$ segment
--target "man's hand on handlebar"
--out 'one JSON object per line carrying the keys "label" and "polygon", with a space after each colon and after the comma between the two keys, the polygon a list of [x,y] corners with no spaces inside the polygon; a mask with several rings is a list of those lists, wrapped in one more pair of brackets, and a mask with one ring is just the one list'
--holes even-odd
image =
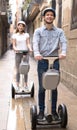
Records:
{"label": "man's hand on handlebar", "polygon": [[44,56],[38,55],[34,57],[36,61],[37,60],[42,60],[44,58],[42,57]]}
{"label": "man's hand on handlebar", "polygon": [[59,54],[59,59],[61,60],[66,58],[66,55],[62,54]]}
{"label": "man's hand on handlebar", "polygon": [[[43,57],[42,55],[41,55],[34,56],[35,60],[39,60],[46,59],[49,57]],[[59,56],[57,56],[59,60],[65,59],[66,57],[67,56],[63,54],[59,54]],[[50,60],[50,57],[49,58]]]}

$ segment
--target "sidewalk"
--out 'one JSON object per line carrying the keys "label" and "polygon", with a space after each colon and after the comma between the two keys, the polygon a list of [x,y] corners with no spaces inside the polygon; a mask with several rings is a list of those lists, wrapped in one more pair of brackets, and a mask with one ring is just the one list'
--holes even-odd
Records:
{"label": "sidewalk", "polygon": [[11,51],[10,51],[6,52],[6,53],[0,60],[0,130],[6,130],[8,117],[9,107],[10,103],[9,98],[10,100],[10,90],[12,89],[10,89],[12,78],[12,76],[13,66],[12,66],[14,61],[12,59],[13,57],[11,56],[13,56]]}
{"label": "sidewalk", "polygon": [[[10,111],[11,100],[10,95],[11,97],[11,84],[13,71],[14,59],[13,51],[9,51],[11,50],[7,51],[3,58],[0,59],[0,130],[7,130],[7,122],[12,125],[13,125],[14,121],[12,120],[8,121],[8,118],[11,116],[9,111]],[[37,101],[37,86],[38,88],[37,81],[37,75],[35,69],[36,71],[36,62],[35,64],[34,60],[30,59],[31,69],[31,70],[29,78],[31,78],[28,80],[33,80],[34,78],[35,90],[35,100],[30,98],[20,98],[12,102],[12,103],[14,103],[13,113],[15,110],[16,115],[14,115],[17,120],[15,123],[17,122],[19,124],[14,124],[17,126],[13,128],[12,126],[8,126],[9,127],[8,130],[31,130],[30,115],[30,109],[31,105],[35,104]],[[77,96],[76,96],[71,92],[61,83],[60,84],[58,88],[58,104],[64,103],[67,107],[68,113],[68,121],[67,130],[76,130],[77,128]],[[12,110],[11,112],[12,116],[13,116]],[[62,129],[60,128],[60,130],[64,130]],[[20,127],[22,128],[19,128]],[[10,129],[11,128],[13,129]]]}

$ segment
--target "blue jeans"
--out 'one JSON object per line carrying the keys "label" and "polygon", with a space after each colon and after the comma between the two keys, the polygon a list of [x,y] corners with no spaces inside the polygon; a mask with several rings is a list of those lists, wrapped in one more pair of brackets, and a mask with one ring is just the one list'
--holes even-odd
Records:
{"label": "blue jeans", "polygon": [[[47,71],[49,64],[48,60],[39,60],[38,63],[37,72],[38,70],[38,76],[39,86],[38,99],[39,111],[44,111],[45,107],[45,89],[43,88],[42,81],[42,74]],[[51,100],[52,98],[52,104],[51,105],[52,109],[51,109],[53,114],[54,113],[56,112],[57,98],[57,89],[50,91],[52,92],[51,96],[52,94]],[[53,69],[54,68],[57,70],[59,70],[59,60],[56,60],[53,65]]]}

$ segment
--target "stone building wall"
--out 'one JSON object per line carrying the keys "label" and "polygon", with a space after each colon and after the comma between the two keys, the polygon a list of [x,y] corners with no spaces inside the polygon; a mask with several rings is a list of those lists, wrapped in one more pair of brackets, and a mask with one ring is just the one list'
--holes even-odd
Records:
{"label": "stone building wall", "polygon": [[[68,2],[67,4],[67,0],[62,0],[62,27],[65,33],[67,40],[67,56],[66,60],[62,61],[61,62],[61,79],[64,84],[72,91],[77,95],[77,68],[76,70],[77,66],[77,24],[76,26],[77,22],[77,15],[75,12],[77,10],[72,10],[75,8],[77,9],[77,4],[76,4],[77,2],[75,1],[76,3],[71,2],[73,1],[68,0]],[[74,28],[72,29],[71,30],[72,23],[72,19],[76,19],[76,21],[73,23],[76,23]],[[57,2],[57,10],[58,8],[58,0]],[[76,14],[73,18],[73,16],[74,12]],[[73,7],[73,3],[75,7],[74,8]]]}

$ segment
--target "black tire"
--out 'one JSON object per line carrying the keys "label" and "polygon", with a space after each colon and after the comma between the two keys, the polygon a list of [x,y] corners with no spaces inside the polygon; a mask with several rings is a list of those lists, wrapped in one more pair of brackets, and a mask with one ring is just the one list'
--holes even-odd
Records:
{"label": "black tire", "polygon": [[31,129],[34,130],[36,129],[37,119],[37,110],[36,106],[32,106],[30,109],[30,113],[31,123]]}
{"label": "black tire", "polygon": [[65,105],[64,104],[60,104],[58,107],[58,113],[61,119],[61,128],[66,128],[68,120],[67,109]]}
{"label": "black tire", "polygon": [[14,100],[15,96],[15,89],[13,85],[12,85],[11,89],[12,93],[12,97]]}
{"label": "black tire", "polygon": [[34,82],[31,89],[31,96],[33,99],[34,95]]}

